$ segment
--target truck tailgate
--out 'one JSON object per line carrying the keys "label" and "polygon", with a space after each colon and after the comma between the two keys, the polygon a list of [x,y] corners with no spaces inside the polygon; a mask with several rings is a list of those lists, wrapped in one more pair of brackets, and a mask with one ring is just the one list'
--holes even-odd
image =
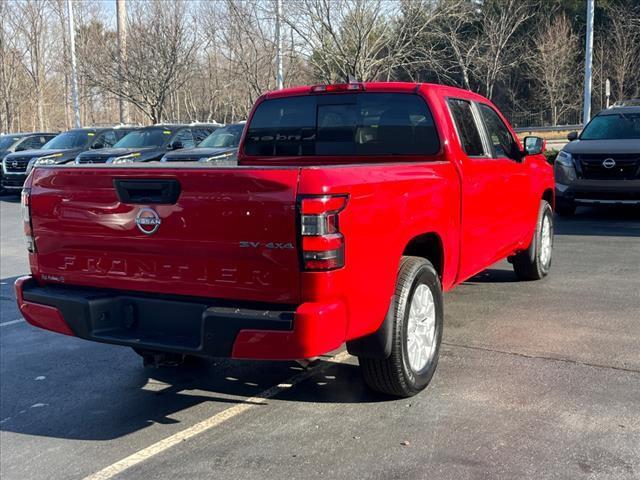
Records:
{"label": "truck tailgate", "polygon": [[[32,225],[38,253],[31,259],[36,277],[44,281],[74,285],[235,300],[295,304],[299,301],[300,275],[297,246],[296,197],[299,168],[221,168],[59,167],[37,169],[33,172],[31,186]],[[180,184],[177,200],[162,196],[162,190]]]}

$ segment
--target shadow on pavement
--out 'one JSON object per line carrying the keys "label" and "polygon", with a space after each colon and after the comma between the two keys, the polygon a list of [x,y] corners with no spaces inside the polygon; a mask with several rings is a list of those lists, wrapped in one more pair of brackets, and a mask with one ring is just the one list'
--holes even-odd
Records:
{"label": "shadow on pavement", "polygon": [[555,235],[609,236],[632,237],[640,236],[640,208],[628,207],[611,207],[589,208],[584,207],[577,209],[575,215],[568,217],[562,217],[556,216],[555,223]]}
{"label": "shadow on pavement", "polygon": [[7,193],[1,193],[0,196],[0,202],[13,203],[20,203],[21,198],[19,193],[13,194],[12,192],[11,194]]}
{"label": "shadow on pavement", "polygon": [[[269,387],[283,383],[300,372],[299,367],[291,362],[259,362],[220,361],[195,367],[165,367],[158,369],[145,368],[127,358],[127,374],[112,378],[111,365],[102,358],[90,358],[99,349],[94,345],[83,348],[75,359],[69,359],[64,350],[58,357],[58,368],[66,368],[73,379],[50,384],[46,401],[36,401],[41,385],[26,376],[5,378],[2,384],[3,409],[0,421],[0,431],[48,437],[81,440],[111,440],[125,436],[155,424],[197,423],[235,404],[248,403],[259,409],[279,401],[330,403],[359,403],[387,401],[391,398],[369,392],[362,382],[357,366],[348,364],[331,364],[321,361],[306,380],[261,403],[250,400]],[[13,406],[20,402],[11,391],[19,391],[23,399],[33,399],[18,407]],[[97,385],[87,379],[92,376],[107,378],[103,384]],[[35,350],[32,356],[34,363],[45,361]],[[182,411],[201,406],[193,412],[183,416]],[[29,372],[35,365],[22,365]],[[99,359],[99,366],[90,365]]]}
{"label": "shadow on pavement", "polygon": [[4,278],[0,280],[0,299],[8,301],[15,302],[15,293],[14,284],[18,276],[13,276],[15,277],[10,277]]}
{"label": "shadow on pavement", "polygon": [[[299,402],[336,403],[360,403],[388,401],[393,399],[369,391],[362,380],[357,365],[331,362],[329,355],[322,358],[308,371],[295,362],[237,361],[226,359],[199,360],[177,367],[144,368],[140,357],[129,348],[96,343],[45,331],[24,323],[2,327],[0,341],[0,431],[48,437],[87,440],[110,440],[130,434],[155,424],[195,423],[235,404],[244,403],[275,385],[286,384],[297,375],[305,375],[305,379],[292,388],[286,388],[275,397],[255,405],[257,409],[281,400]],[[3,300],[15,305],[12,277],[1,280]],[[194,411],[182,413],[194,407]]]}
{"label": "shadow on pavement", "polygon": [[472,285],[490,283],[506,283],[517,282],[521,281],[516,276],[512,268],[504,269],[490,268],[479,273],[462,283],[465,285]]}

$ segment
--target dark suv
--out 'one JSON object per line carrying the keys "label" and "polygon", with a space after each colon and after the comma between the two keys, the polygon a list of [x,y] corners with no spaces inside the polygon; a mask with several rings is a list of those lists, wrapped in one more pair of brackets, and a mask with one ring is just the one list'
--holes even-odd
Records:
{"label": "dark suv", "polygon": [[132,131],[132,127],[112,127],[108,128],[89,128],[73,129],[55,136],[41,148],[22,151],[6,155],[2,163],[3,174],[2,181],[2,189],[17,191],[21,189],[27,176],[33,167],[39,165],[50,165],[66,163],[74,160],[79,153],[89,149],[95,150],[111,146],[130,131]]}
{"label": "dark suv", "polygon": [[111,148],[104,149],[99,152],[86,152],[76,157],[76,164],[89,164],[106,163],[119,164],[123,163],[155,161],[160,160],[167,151],[193,147],[200,142],[221,125],[210,124],[195,124],[191,125],[169,124],[162,124],[143,128],[126,136]]}
{"label": "dark suv", "polygon": [[239,144],[245,124],[245,122],[240,122],[227,125],[216,130],[194,148],[186,148],[177,151],[169,152],[162,157],[161,161],[166,162],[193,162],[197,161],[218,164],[222,164],[235,163]]}
{"label": "dark suv", "polygon": [[[35,132],[31,133],[19,133],[3,135],[0,135],[0,186],[2,181],[2,161],[5,156],[12,153],[35,149],[39,149],[50,140],[57,135],[56,133]],[[0,193],[4,190],[0,187]]]}
{"label": "dark suv", "polygon": [[568,135],[569,142],[558,155],[555,164],[556,194],[556,211],[562,215],[573,215],[577,205],[640,205],[640,105],[622,103],[601,112],[590,121],[579,135],[575,131]]}

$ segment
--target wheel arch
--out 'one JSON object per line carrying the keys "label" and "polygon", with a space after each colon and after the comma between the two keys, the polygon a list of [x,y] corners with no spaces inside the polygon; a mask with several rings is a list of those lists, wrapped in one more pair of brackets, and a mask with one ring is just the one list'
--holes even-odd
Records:
{"label": "wheel arch", "polygon": [[[376,331],[368,335],[347,342],[347,348],[350,354],[361,357],[374,358],[386,358],[390,355],[391,351],[392,328],[393,324],[393,309],[394,301],[392,296],[388,310],[382,323]],[[444,271],[444,251],[442,239],[436,232],[429,232],[414,236],[407,243],[402,253],[402,257],[407,256],[419,257],[428,260],[434,267],[441,281]]]}
{"label": "wheel arch", "polygon": [[550,188],[549,188],[544,191],[542,195],[542,199],[547,201],[551,206],[554,211],[555,211],[555,197],[554,190]]}
{"label": "wheel arch", "polygon": [[407,243],[402,254],[404,256],[414,256],[424,258],[432,263],[441,280],[443,276],[445,266],[444,261],[444,249],[442,240],[439,234],[435,232],[428,232],[412,237]]}

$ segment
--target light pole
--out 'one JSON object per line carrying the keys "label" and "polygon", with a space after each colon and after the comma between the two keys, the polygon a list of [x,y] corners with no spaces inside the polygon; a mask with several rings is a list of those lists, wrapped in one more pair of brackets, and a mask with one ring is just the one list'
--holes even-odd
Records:
{"label": "light pole", "polygon": [[276,69],[276,79],[277,89],[279,90],[283,88],[283,69],[282,46],[282,34],[281,30],[282,10],[282,0],[276,0]]}
{"label": "light pole", "polygon": [[594,17],[595,0],[587,0],[587,21],[585,61],[584,99],[583,100],[583,125],[586,125],[589,121],[591,117],[592,76],[593,39]]}
{"label": "light pole", "polygon": [[67,0],[69,37],[70,41],[71,75],[72,98],[74,111],[74,124],[75,128],[80,128],[81,124],[78,94],[77,71],[75,48],[75,32],[73,8],[72,2],[71,0]]}
{"label": "light pole", "polygon": [[[119,86],[121,95],[125,91],[125,82],[123,78],[123,62],[126,61],[126,0],[116,0],[117,20],[117,35],[119,80],[120,84]],[[128,123],[128,105],[121,96],[118,98],[119,114],[119,120],[122,125]]]}

